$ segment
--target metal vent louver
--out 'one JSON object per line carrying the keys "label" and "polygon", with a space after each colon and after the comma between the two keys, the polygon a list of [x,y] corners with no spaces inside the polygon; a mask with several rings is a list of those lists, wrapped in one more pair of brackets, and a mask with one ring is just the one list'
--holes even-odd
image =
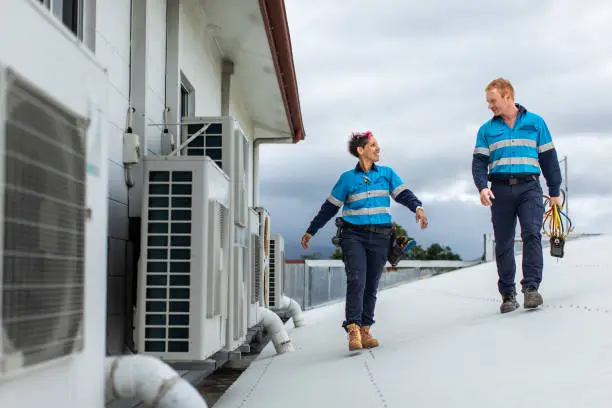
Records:
{"label": "metal vent louver", "polygon": [[82,327],[84,301],[84,265],[86,166],[86,120],[69,113],[52,100],[6,69],[0,77],[0,112],[1,122],[0,141],[3,175],[0,181],[3,207],[3,259],[1,275],[1,303],[0,374],[16,369],[32,366],[68,355],[83,348]]}
{"label": "metal vent louver", "polygon": [[187,145],[186,150],[186,155],[191,156],[209,156],[219,167],[223,169],[223,123],[196,123],[184,125],[186,129],[184,139],[193,138]]}
{"label": "metal vent louver", "polygon": [[271,239],[270,242],[269,273],[269,307],[273,308],[276,307],[276,255],[276,244],[275,240]]}
{"label": "metal vent louver", "polygon": [[217,244],[221,251],[218,253],[212,253],[211,256],[214,257],[213,268],[214,273],[209,275],[209,287],[215,292],[210,294],[209,299],[208,316],[211,317],[217,315],[226,315],[227,311],[227,303],[225,298],[219,295],[227,290],[227,283],[219,276],[222,276],[222,269],[227,268],[221,257],[224,251],[229,251],[226,247],[226,228],[229,221],[229,210],[217,201],[213,201],[213,215],[215,222],[215,227],[212,231],[213,235],[210,243],[212,252],[215,252]]}
{"label": "metal vent louver", "polygon": [[193,171],[150,171],[148,187],[149,191],[146,266],[146,287],[145,352],[189,352],[190,318],[191,250],[192,243]]}
{"label": "metal vent louver", "polygon": [[261,246],[260,237],[256,234],[252,234],[251,237],[252,257],[252,266],[253,270],[252,289],[251,287],[252,292],[251,297],[254,302],[258,302],[262,300],[261,297],[261,280],[262,268],[260,252],[263,250]]}

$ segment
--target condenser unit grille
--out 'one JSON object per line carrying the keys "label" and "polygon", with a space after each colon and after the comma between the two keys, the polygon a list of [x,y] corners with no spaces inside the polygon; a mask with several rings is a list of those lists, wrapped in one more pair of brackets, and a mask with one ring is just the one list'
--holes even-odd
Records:
{"label": "condenser unit grille", "polygon": [[191,257],[193,200],[193,171],[149,171],[147,232],[145,310],[145,352],[189,352],[189,346]]}
{"label": "condenser unit grille", "polygon": [[210,251],[208,255],[212,262],[211,271],[208,275],[208,286],[209,290],[207,302],[207,316],[210,317],[221,315],[225,315],[227,310],[227,299],[219,295],[226,292],[226,287],[227,283],[224,277],[227,272],[227,266],[224,261],[220,258],[227,248],[226,240],[227,236],[226,228],[229,221],[229,213],[227,208],[217,201],[212,201],[211,226],[215,227],[211,229],[212,235],[208,249]]}
{"label": "condenser unit grille", "polygon": [[80,328],[83,316],[84,288],[84,265],[86,166],[85,122],[80,118],[73,116],[17,78],[13,78],[6,95],[6,120],[3,125],[5,136],[3,190],[4,194],[3,235],[2,304],[3,354],[21,353],[23,366],[30,366],[62,357],[82,349],[83,340]]}
{"label": "condenser unit grille", "polygon": [[252,261],[253,274],[252,285],[252,293],[251,298],[254,302],[261,301],[261,297],[260,293],[261,287],[261,277],[262,269],[260,253],[261,253],[262,249],[259,236],[256,234],[251,234]]}
{"label": "condenser unit grille", "polygon": [[276,241],[271,239],[270,242],[269,271],[269,303],[270,307],[276,307],[276,261],[275,263],[276,257]]}
{"label": "condenser unit grille", "polygon": [[222,139],[223,124],[219,123],[199,123],[197,124],[190,124],[186,125],[187,133],[186,138],[187,138],[201,131],[201,134],[193,139],[186,147],[186,155],[191,156],[208,156],[223,170],[222,149],[223,146]]}

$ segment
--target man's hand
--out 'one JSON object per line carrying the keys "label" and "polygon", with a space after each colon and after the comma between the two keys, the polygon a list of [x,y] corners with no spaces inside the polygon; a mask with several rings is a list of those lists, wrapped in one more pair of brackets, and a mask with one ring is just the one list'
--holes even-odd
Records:
{"label": "man's hand", "polygon": [[428,221],[423,209],[422,208],[418,208],[416,212],[416,216],[415,218],[417,223],[421,223],[420,224],[421,229],[425,229],[428,225]]}
{"label": "man's hand", "polygon": [[490,206],[493,204],[492,203],[491,199],[495,199],[495,197],[489,188],[485,188],[480,191],[480,200],[482,205],[486,206]]}
{"label": "man's hand", "polygon": [[561,209],[562,205],[562,198],[559,196],[555,197],[551,197],[550,199],[550,203],[551,207],[555,204],[557,205],[558,209]]}
{"label": "man's hand", "polygon": [[309,241],[311,237],[311,235],[307,233],[306,233],[302,236],[301,243],[301,244],[304,249],[308,249],[309,247]]}

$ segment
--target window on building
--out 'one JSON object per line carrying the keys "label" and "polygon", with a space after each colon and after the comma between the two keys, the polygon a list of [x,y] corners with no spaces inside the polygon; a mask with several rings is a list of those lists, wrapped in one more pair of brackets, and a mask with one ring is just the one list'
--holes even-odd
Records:
{"label": "window on building", "polygon": [[51,11],[58,19],[80,39],[83,39],[83,2],[87,0],[38,0],[41,4]]}
{"label": "window on building", "polygon": [[181,104],[180,109],[181,117],[189,116],[189,100],[190,98],[189,91],[182,83],[181,86]]}
{"label": "window on building", "polygon": [[195,115],[195,90],[193,86],[186,76],[181,71],[180,84],[180,117],[186,117]]}

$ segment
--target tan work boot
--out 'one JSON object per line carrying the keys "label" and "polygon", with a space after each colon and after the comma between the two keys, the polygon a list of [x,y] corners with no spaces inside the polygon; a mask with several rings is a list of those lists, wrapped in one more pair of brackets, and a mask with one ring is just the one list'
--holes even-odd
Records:
{"label": "tan work boot", "polygon": [[371,348],[376,347],[380,344],[379,343],[377,339],[371,336],[370,331],[370,326],[365,326],[361,327],[361,342],[363,347],[366,348]]}
{"label": "tan work boot", "polygon": [[362,343],[361,335],[359,326],[355,324],[351,324],[345,327],[348,332],[349,344],[349,350],[357,350],[363,348]]}

